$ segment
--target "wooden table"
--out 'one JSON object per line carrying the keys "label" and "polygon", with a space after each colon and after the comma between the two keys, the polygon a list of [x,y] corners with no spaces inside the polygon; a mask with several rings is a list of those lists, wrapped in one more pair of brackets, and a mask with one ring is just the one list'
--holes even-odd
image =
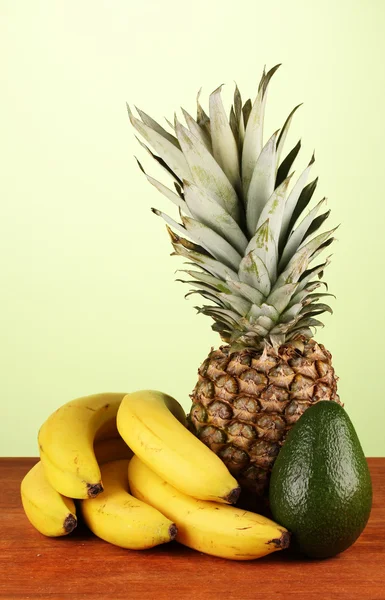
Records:
{"label": "wooden table", "polygon": [[70,536],[54,539],[46,538],[33,529],[24,515],[20,500],[19,489],[21,478],[37,460],[30,458],[3,458],[0,462],[0,599],[99,600],[103,599],[156,600],[292,600],[296,599],[343,600],[385,600],[385,458],[368,458],[374,486],[373,510],[367,528],[355,545],[339,556],[328,560],[308,560],[292,554],[288,551],[275,553],[265,558],[249,562],[235,562],[208,556],[188,549],[175,543],[140,552],[124,550],[97,539],[82,525]]}

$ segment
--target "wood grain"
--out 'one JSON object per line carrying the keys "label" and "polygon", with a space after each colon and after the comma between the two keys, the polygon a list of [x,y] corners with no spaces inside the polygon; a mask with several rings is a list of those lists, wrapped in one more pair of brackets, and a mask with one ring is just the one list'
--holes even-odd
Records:
{"label": "wood grain", "polygon": [[365,532],[351,548],[335,558],[321,561],[304,559],[289,552],[280,552],[252,562],[234,562],[208,556],[188,549],[174,543],[143,552],[128,551],[110,545],[95,537],[81,524],[70,537],[54,539],[46,538],[33,529],[24,515],[19,494],[19,488],[22,477],[37,460],[29,458],[0,458],[0,599],[99,600],[103,599],[156,600],[272,600],[329,600],[333,599],[344,600],[385,600],[385,458],[368,458],[374,486],[374,499],[372,513]]}

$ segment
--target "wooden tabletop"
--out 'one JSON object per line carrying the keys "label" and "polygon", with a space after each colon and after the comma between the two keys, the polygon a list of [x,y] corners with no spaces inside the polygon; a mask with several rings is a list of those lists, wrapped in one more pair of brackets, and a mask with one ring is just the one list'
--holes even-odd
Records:
{"label": "wooden tabletop", "polygon": [[174,542],[146,551],[129,551],[111,545],[95,537],[82,524],[69,536],[55,539],[47,538],[37,532],[28,522],[23,512],[19,492],[20,480],[37,460],[32,458],[3,458],[0,462],[0,598],[9,600],[18,599],[81,600],[121,599],[138,600],[298,600],[354,600],[385,600],[385,458],[368,458],[373,481],[374,493],[373,509],[366,530],[352,547],[337,557],[326,560],[309,560],[295,555],[288,551],[275,553],[265,558],[247,562],[237,562],[211,557],[185,548]]}

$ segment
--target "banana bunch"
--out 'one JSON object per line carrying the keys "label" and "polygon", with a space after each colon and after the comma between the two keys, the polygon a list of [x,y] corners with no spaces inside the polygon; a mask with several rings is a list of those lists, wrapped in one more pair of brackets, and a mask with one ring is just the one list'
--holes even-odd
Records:
{"label": "banana bunch", "polygon": [[54,412],[41,427],[38,435],[40,460],[23,479],[21,486],[22,503],[28,519],[42,533],[49,536],[62,536],[71,532],[77,525],[75,498],[88,528],[104,541],[129,549],[145,549],[174,540],[202,552],[235,560],[251,560],[288,547],[290,535],[286,529],[260,515],[231,506],[238,501],[240,487],[222,461],[187,429],[185,411],[175,399],[159,391],[145,390],[128,394],[120,393],[96,394],[71,401]]}

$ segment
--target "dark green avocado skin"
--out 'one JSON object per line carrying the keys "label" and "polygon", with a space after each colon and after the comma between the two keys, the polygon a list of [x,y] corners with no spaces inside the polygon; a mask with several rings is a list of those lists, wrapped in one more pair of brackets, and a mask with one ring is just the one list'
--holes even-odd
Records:
{"label": "dark green avocado skin", "polygon": [[337,403],[330,401],[321,401],[307,409],[289,433],[273,467],[270,483],[269,494],[270,506],[274,519],[292,532],[301,551],[310,557],[321,558],[331,557],[345,550],[354,543],[364,529],[369,518],[372,502],[372,484],[366,460],[356,432],[345,410]]}

